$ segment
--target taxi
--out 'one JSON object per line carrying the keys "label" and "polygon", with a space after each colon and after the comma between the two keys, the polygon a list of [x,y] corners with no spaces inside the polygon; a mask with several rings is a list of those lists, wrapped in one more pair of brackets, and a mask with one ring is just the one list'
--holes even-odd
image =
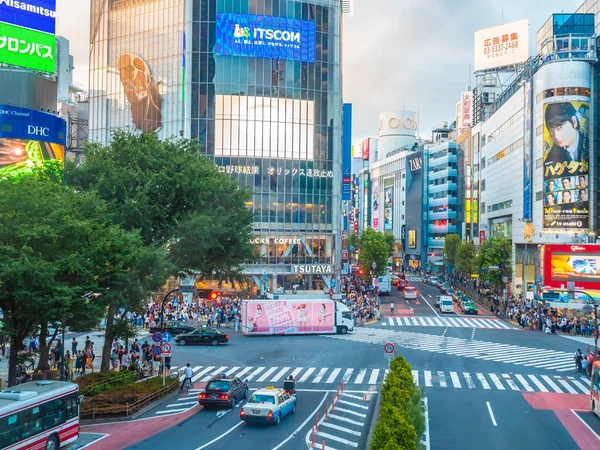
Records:
{"label": "taxi", "polygon": [[273,423],[278,425],[284,416],[295,413],[296,409],[297,399],[296,394],[292,393],[291,394],[282,389],[276,389],[273,387],[268,387],[264,389],[259,389],[252,394],[247,402],[240,410],[240,419],[248,423]]}

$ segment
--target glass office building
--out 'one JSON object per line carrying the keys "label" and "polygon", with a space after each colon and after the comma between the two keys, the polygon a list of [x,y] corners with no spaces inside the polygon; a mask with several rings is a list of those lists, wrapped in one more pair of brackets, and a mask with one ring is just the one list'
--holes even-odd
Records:
{"label": "glass office building", "polygon": [[295,284],[308,289],[327,286],[339,266],[340,231],[341,197],[341,97],[340,58],[341,8],[338,0],[92,0],[90,71],[90,140],[109,142],[111,130],[128,127],[158,133],[163,139],[180,134],[199,140],[220,171],[236,178],[241,186],[252,188],[254,196],[247,206],[254,213],[257,250],[257,262],[247,265],[246,271],[258,287],[290,289]]}

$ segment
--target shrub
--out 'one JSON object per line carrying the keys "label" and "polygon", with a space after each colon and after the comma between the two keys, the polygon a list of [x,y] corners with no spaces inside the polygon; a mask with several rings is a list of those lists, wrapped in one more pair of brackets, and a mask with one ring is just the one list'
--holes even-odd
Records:
{"label": "shrub", "polygon": [[400,408],[395,407],[387,404],[382,404],[379,417],[373,435],[373,440],[371,446],[371,450],[384,450],[387,444],[391,441],[397,444],[400,449],[405,450],[416,450],[416,436],[415,431]]}

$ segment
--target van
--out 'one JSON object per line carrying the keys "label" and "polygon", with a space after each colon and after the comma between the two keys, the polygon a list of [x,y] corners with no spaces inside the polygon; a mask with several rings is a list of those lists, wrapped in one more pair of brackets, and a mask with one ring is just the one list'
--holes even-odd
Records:
{"label": "van", "polygon": [[452,297],[448,296],[440,296],[440,309],[442,313],[452,313],[453,311],[453,302]]}

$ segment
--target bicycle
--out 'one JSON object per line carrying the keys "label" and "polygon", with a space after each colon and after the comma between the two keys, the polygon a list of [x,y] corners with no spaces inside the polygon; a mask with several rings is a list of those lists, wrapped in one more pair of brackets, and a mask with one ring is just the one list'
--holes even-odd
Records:
{"label": "bicycle", "polygon": [[186,379],[184,383],[184,389],[185,389],[188,394],[191,388],[191,381],[190,379]]}

